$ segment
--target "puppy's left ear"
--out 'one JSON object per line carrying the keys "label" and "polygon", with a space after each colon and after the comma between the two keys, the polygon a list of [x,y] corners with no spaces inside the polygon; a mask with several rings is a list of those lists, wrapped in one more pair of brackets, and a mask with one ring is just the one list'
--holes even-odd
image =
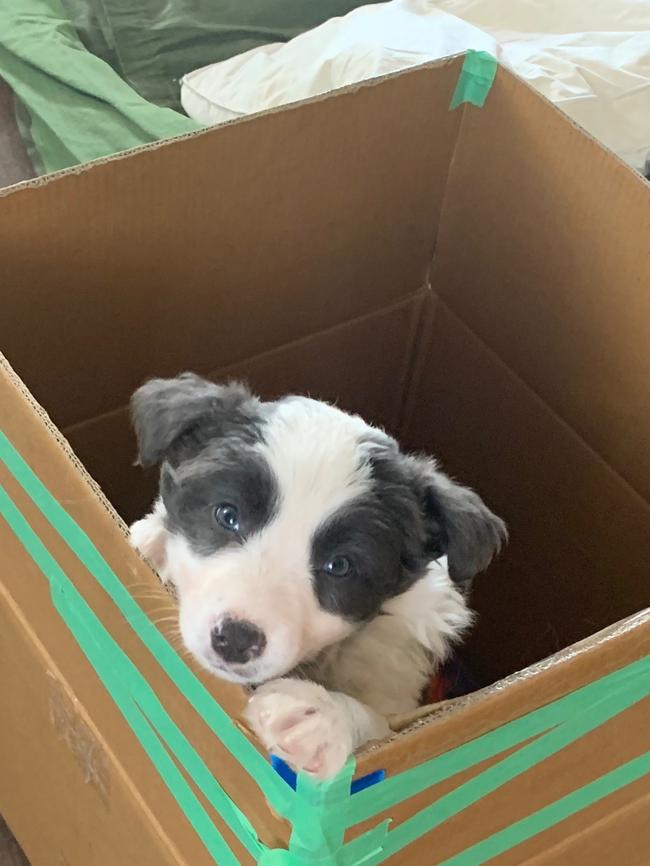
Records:
{"label": "puppy's left ear", "polygon": [[149,380],[134,393],[131,399],[131,415],[138,445],[138,464],[146,468],[173,459],[183,445],[191,445],[191,450],[198,450],[203,442],[212,437],[222,437],[230,430],[236,429],[240,434],[252,430],[259,414],[259,402],[242,383],[219,385],[191,373],[184,373],[174,378]]}
{"label": "puppy's left ear", "polygon": [[425,458],[411,457],[412,465],[417,472],[422,506],[424,514],[428,551],[433,559],[442,555],[447,556],[449,574],[452,580],[464,589],[469,588],[472,579],[479,573],[485,570],[507,540],[508,535],[505,523],[491,511],[474,491],[456,483],[438,469],[433,461]]}

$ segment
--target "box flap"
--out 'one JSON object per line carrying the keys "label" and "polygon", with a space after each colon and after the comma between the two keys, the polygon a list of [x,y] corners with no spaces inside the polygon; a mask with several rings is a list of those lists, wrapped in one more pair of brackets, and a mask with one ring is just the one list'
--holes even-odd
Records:
{"label": "box flap", "polygon": [[450,175],[432,277],[434,288],[459,317],[639,494],[650,500],[650,201],[650,184],[568,120],[560,111],[505,69],[501,69],[489,97],[489,110],[466,112]]}
{"label": "box flap", "polygon": [[433,74],[429,68],[355,88],[334,97],[245,120],[187,139],[147,149],[16,190],[1,200],[0,231],[4,247],[0,270],[4,296],[0,343],[6,356],[61,428],[126,404],[129,394],[150,374],[173,375],[188,366],[199,372],[212,371],[406,298],[424,283],[433,246],[447,172],[461,113],[448,111],[449,99],[461,65],[456,59]]}

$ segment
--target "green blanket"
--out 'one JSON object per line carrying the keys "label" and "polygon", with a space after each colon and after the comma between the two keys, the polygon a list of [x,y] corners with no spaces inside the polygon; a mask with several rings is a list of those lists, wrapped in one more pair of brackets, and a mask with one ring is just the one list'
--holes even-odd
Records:
{"label": "green blanket", "polygon": [[358,0],[63,0],[87,48],[106,59],[141,96],[159,105],[180,109],[179,80],[187,72],[228,58],[264,44],[287,41],[335,16],[344,15],[363,3]]}
{"label": "green blanket", "polygon": [[173,137],[199,128],[188,118],[172,110],[149,103],[124,82],[108,64],[85,49],[58,0],[0,0],[0,74],[9,83],[20,102],[19,120],[36,172],[43,173],[69,167],[166,137]]}
{"label": "green blanket", "polygon": [[356,0],[0,0],[0,76],[6,79],[20,101],[19,121],[37,171],[43,173],[82,163],[155,140],[179,135],[196,129],[198,125],[179,112],[179,79],[185,72],[269,42],[286,41],[334,16],[344,14],[362,4]]}

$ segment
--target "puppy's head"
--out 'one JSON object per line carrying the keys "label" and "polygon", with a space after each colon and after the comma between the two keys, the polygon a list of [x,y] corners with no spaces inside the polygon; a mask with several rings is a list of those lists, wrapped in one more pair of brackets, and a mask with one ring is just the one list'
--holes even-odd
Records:
{"label": "puppy's head", "polygon": [[408,589],[426,573],[429,563],[447,555],[450,579],[464,586],[487,565],[505,537],[505,527],[473,492],[450,481],[431,460],[402,454],[393,439],[359,419],[324,403],[296,396],[264,404],[240,384],[216,385],[189,373],[171,380],[150,380],[133,395],[132,412],[142,466],[161,464],[160,498],[153,513],[132,527],[133,541],[178,591],[182,636],[189,650],[208,668],[231,681],[256,683],[282,675],[375,617],[386,603]]}

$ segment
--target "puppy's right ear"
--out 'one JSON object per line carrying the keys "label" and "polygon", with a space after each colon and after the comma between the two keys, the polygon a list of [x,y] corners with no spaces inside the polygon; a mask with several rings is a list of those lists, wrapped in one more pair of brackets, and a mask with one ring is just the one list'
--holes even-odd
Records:
{"label": "puppy's right ear", "polygon": [[239,432],[253,427],[260,403],[242,383],[218,385],[191,373],[185,373],[171,379],[152,379],[140,387],[131,398],[131,415],[138,443],[138,465],[149,467],[166,460],[173,460],[183,446],[196,447],[209,438],[227,435],[228,430],[236,427]]}
{"label": "puppy's right ear", "polygon": [[406,455],[406,464],[414,476],[423,514],[426,540],[425,549],[429,559],[436,559],[443,555],[447,557],[449,575],[454,583],[463,589],[468,589],[473,578],[485,569],[507,540],[508,535],[505,523],[491,511],[474,491],[455,482],[438,469],[435,461],[422,456]]}

